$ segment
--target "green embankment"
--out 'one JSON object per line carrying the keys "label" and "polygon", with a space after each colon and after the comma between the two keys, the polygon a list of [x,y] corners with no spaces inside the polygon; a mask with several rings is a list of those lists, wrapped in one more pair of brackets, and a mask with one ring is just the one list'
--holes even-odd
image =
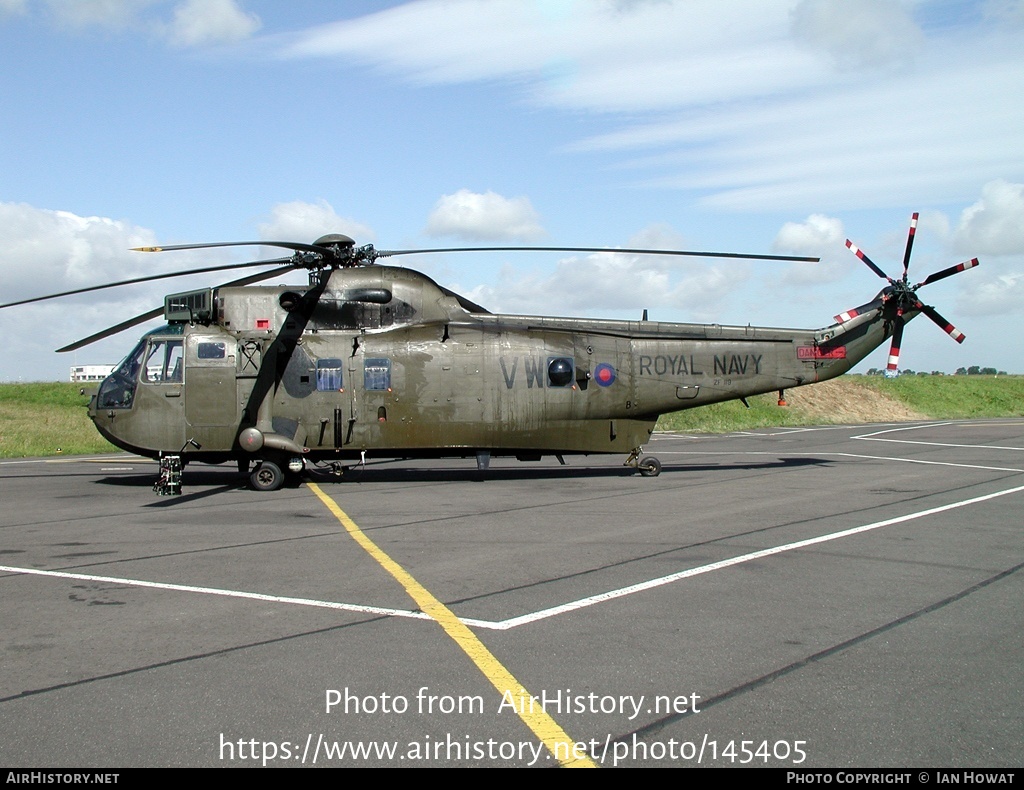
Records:
{"label": "green embankment", "polygon": [[89,398],[79,394],[82,385],[67,383],[0,384],[0,457],[32,457],[65,454],[84,454],[113,452],[117,450],[99,435],[87,415],[86,408]]}
{"label": "green embankment", "polygon": [[750,410],[737,400],[666,415],[659,420],[658,429],[697,433],[706,432],[726,432],[764,427],[904,421],[922,419],[964,419],[1024,416],[1024,376],[905,376],[893,379],[876,376],[853,375],[816,385],[786,390],[787,407],[778,407],[776,394],[758,396],[748,399]]}
{"label": "green embankment", "polygon": [[[751,397],[749,411],[738,400],[662,416],[658,426],[660,430],[715,433],[766,427],[932,419],[962,419],[1024,416],[1024,376],[907,376],[892,380],[871,376],[848,376],[835,381],[786,391],[787,407],[778,407],[776,394]],[[89,420],[85,408],[88,398],[79,394],[80,385],[67,383],[0,384],[0,457],[29,457],[113,452],[117,449],[101,438]]]}

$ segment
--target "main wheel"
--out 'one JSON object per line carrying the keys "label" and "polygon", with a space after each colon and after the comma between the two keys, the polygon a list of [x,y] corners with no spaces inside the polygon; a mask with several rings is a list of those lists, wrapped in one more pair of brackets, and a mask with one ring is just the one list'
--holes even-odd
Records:
{"label": "main wheel", "polygon": [[284,481],[284,474],[278,465],[270,461],[263,461],[250,475],[250,483],[253,489],[259,491],[273,491],[279,489]]}
{"label": "main wheel", "polygon": [[641,459],[638,464],[638,468],[642,476],[657,476],[661,473],[662,465],[657,457],[649,456]]}

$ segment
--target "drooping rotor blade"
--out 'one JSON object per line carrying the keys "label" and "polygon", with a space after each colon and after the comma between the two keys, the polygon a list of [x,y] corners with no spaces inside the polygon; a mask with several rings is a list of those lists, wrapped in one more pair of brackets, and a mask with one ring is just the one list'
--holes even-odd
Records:
{"label": "drooping rotor blade", "polygon": [[866,304],[839,314],[833,317],[837,324],[843,324],[848,322],[858,316],[879,308],[885,303],[880,298]]}
{"label": "drooping rotor blade", "polygon": [[917,226],[919,214],[915,211],[912,216],[903,263],[903,281],[907,281],[909,262]]}
{"label": "drooping rotor blade", "polygon": [[931,320],[958,343],[963,343],[965,339],[965,335],[961,332],[947,320],[931,307],[926,305],[920,304],[919,309]]}
{"label": "drooping rotor blade", "polygon": [[72,295],[90,292],[122,286],[179,277],[194,274],[205,273],[278,264],[290,260],[286,258],[279,258],[236,264],[232,264],[209,267],[152,275],[61,292],[8,303],[0,305],[0,309]]}
{"label": "drooping rotor blade", "polygon": [[[160,307],[137,316],[63,347],[55,350],[59,353],[73,351],[143,323],[159,316],[163,313],[164,308]],[[295,271],[293,266],[282,266],[267,272],[263,272],[228,282],[216,287],[244,286],[265,280],[284,272]]]}
{"label": "drooping rotor blade", "polygon": [[915,289],[928,284],[933,283],[964,271],[975,267],[979,265],[979,261],[976,257],[972,259],[932,274],[916,286]]}
{"label": "drooping rotor blade", "polygon": [[892,278],[887,275],[858,247],[851,240],[846,239],[846,246],[859,258],[866,264],[881,278],[892,282]]}
{"label": "drooping rotor blade", "polygon": [[901,310],[897,315],[893,332],[891,345],[886,370],[887,375],[894,376],[898,375],[898,365],[903,332],[905,324]]}
{"label": "drooping rotor blade", "polygon": [[56,350],[59,353],[77,350],[83,347],[160,316],[163,312],[163,306],[142,314],[113,326]]}
{"label": "drooping rotor blade", "polygon": [[312,244],[284,241],[244,241],[240,242],[201,243],[130,248],[134,251],[145,252],[156,252],[239,246],[264,246],[318,253],[323,253],[325,248]]}
{"label": "drooping rotor blade", "polygon": [[460,252],[485,252],[508,251],[552,252],[615,253],[722,258],[806,262],[819,262],[820,258],[814,257],[788,256],[700,251],[616,248],[505,246],[495,247],[467,247],[376,251],[376,257],[385,257],[416,254]]}

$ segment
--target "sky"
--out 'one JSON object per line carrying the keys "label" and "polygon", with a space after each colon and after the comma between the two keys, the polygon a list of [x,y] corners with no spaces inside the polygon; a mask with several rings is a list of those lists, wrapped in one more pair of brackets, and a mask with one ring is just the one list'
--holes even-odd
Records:
{"label": "sky", "polygon": [[[421,0],[417,2],[230,0],[0,0],[0,303],[149,274],[281,255],[280,250],[252,247],[145,254],[128,249],[143,245],[274,239],[306,242],[337,231],[384,249],[512,244],[697,250],[821,256],[819,264],[556,253],[439,254],[398,258],[495,312],[638,319],[645,308],[653,320],[815,328],[830,325],[835,314],[869,301],[885,283],[845,247],[848,237],[890,275],[900,276],[911,213],[920,212],[910,280],[976,256],[981,266],[922,289],[919,295],[967,335],[959,346],[924,317],[907,328],[900,362],[903,369],[950,372],[973,364],[1024,374],[1024,345],[1013,326],[1024,314],[1024,0]],[[137,327],[70,354],[54,349],[162,304],[164,293],[221,284],[232,276],[209,274],[0,309],[0,381],[67,380],[70,365],[117,363],[147,327]],[[885,346],[856,368],[885,367]],[[303,284],[301,272],[271,281]]]}

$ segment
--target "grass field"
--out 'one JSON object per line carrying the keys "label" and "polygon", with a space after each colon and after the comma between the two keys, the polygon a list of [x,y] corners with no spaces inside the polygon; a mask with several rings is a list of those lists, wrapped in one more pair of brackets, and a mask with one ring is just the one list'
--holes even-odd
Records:
{"label": "grass field", "polygon": [[[920,419],[961,419],[1024,416],[1024,376],[906,376],[891,380],[873,376],[848,376],[831,382],[786,391],[787,407],[778,407],[776,394],[749,398],[750,410],[736,400],[662,416],[658,429],[698,433],[728,432],[763,427],[898,421]],[[80,385],[67,383],[0,384],[0,458],[112,452],[117,450],[98,434],[86,414],[87,397],[79,395]]]}
{"label": "grass field", "polygon": [[0,384],[0,457],[32,457],[65,454],[85,454],[117,451],[101,437],[87,416],[86,407],[89,399],[79,394],[82,385],[67,383]]}

